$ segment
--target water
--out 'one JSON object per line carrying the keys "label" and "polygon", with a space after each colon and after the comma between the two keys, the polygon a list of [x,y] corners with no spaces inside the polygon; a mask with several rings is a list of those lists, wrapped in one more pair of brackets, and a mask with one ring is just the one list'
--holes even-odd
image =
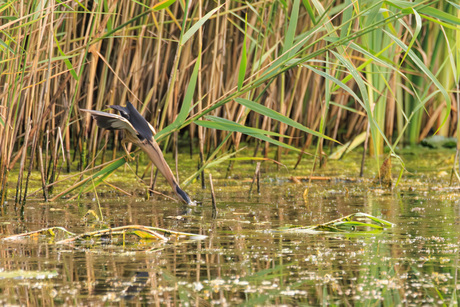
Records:
{"label": "water", "polygon": [[[448,176],[436,177],[440,170],[436,163],[446,157],[436,154],[427,163],[408,159],[406,175],[399,189],[391,191],[374,186],[369,180],[355,182],[341,179],[313,182],[305,200],[302,196],[308,183],[294,183],[288,180],[289,176],[272,167],[264,171],[261,194],[248,195],[249,181],[240,179],[216,179],[214,183],[218,200],[218,217],[213,219],[208,191],[193,190],[192,194],[203,203],[193,209],[190,215],[179,220],[182,209],[180,204],[158,198],[149,202],[138,196],[131,197],[99,196],[104,222],[98,222],[92,217],[81,220],[88,210],[99,212],[97,201],[91,197],[79,202],[28,203],[22,219],[10,212],[0,219],[3,236],[54,226],[62,226],[77,234],[101,228],[140,224],[205,235],[205,240],[190,240],[163,244],[137,240],[124,246],[119,242],[90,240],[82,243],[58,245],[51,238],[39,237],[2,242],[0,261],[0,305],[124,305],[128,304],[185,305],[316,305],[325,304],[348,305],[434,305],[456,303],[458,257],[460,232],[458,190],[447,186]],[[395,227],[376,233],[277,233],[270,230],[287,225],[312,225],[329,221],[356,212],[363,212],[394,222]],[[427,165],[422,174],[415,174],[415,165],[419,169]],[[331,166],[323,175],[328,176],[336,172]],[[347,167],[342,173],[355,172],[355,167]]]}

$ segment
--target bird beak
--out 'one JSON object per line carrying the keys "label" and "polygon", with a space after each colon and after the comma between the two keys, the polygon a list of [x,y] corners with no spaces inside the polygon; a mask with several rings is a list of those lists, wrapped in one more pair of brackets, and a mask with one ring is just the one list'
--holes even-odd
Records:
{"label": "bird beak", "polygon": [[186,203],[188,205],[194,205],[194,202],[192,202],[189,196],[177,185],[175,189],[176,194],[180,197],[182,201]]}

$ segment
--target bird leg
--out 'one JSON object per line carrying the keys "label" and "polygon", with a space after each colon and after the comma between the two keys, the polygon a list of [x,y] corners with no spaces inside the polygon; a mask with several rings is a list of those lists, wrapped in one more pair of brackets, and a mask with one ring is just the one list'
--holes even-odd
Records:
{"label": "bird leg", "polygon": [[130,155],[130,153],[126,147],[126,143],[128,143],[124,141],[120,142],[122,143],[122,146],[127,156],[130,161],[134,161],[136,159],[134,158]]}

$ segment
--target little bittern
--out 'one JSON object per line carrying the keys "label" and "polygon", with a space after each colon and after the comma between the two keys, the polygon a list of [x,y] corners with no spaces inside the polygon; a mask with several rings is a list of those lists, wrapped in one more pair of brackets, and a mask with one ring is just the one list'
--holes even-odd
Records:
{"label": "little bittern", "polygon": [[126,133],[122,142],[123,146],[129,157],[131,157],[125,146],[124,142],[132,142],[141,148],[148,156],[153,163],[163,175],[171,186],[173,190],[179,197],[182,201],[189,205],[193,204],[190,198],[179,186],[169,166],[165,160],[161,150],[158,145],[153,136],[156,134],[155,130],[134,107],[129,101],[125,107],[113,105],[109,107],[116,110],[121,114],[119,115],[113,114],[100,111],[81,109],[81,111],[90,113],[97,123],[99,127],[111,130],[122,130]]}

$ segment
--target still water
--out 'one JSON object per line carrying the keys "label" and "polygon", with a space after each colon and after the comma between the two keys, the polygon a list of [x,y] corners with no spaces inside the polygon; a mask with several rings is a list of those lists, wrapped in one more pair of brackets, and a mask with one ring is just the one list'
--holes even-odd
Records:
{"label": "still water", "polygon": [[[51,238],[42,236],[1,242],[0,259],[0,304],[41,306],[64,305],[78,306],[93,305],[178,305],[185,306],[274,305],[279,306],[314,305],[438,305],[456,303],[459,243],[459,189],[448,185],[449,178],[440,165],[451,153],[443,155],[432,153],[425,162],[408,158],[407,171],[398,189],[389,190],[374,185],[371,178],[355,181],[359,163],[340,169],[342,161],[314,174],[329,178],[312,182],[307,195],[303,196],[308,183],[288,180],[292,172],[271,166],[263,168],[260,194],[249,192],[251,175],[215,176],[214,184],[218,205],[218,217],[213,219],[209,190],[202,191],[197,187],[190,187],[191,193],[200,203],[188,216],[180,216],[183,212],[181,205],[159,197],[147,201],[141,196],[122,196],[115,193],[101,193],[98,198],[101,206],[100,211],[94,194],[80,201],[45,203],[37,201],[28,203],[22,219],[10,208],[0,220],[3,237],[48,227],[61,226],[75,233],[82,233],[100,228],[139,224],[209,236],[202,240],[188,240],[164,244],[139,240],[127,245],[109,241],[88,241],[61,245]],[[279,233],[271,230],[288,225],[312,225],[329,221],[356,212],[368,213],[394,223],[395,227],[379,232],[369,233]],[[97,222],[92,216],[82,219],[89,210],[103,213],[104,222]],[[308,175],[305,170],[297,170],[296,175]],[[246,167],[255,169],[249,162]]]}

